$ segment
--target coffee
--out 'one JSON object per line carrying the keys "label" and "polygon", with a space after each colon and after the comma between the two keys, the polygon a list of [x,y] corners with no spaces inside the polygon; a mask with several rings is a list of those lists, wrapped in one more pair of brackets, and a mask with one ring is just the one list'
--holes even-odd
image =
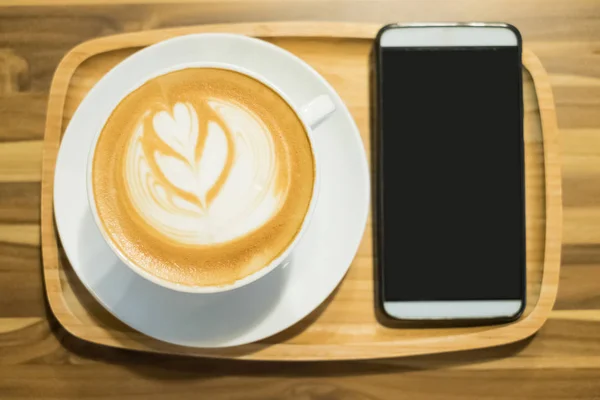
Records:
{"label": "coffee", "polygon": [[230,284],[267,266],[287,249],[300,230],[312,199],[315,176],[315,165],[310,142],[303,124],[284,99],[266,85],[244,74],[219,68],[188,68],[153,78],[125,97],[112,112],[101,132],[93,155],[91,176],[95,205],[103,230],[122,255],[147,272],[170,282],[193,286],[214,286]]}

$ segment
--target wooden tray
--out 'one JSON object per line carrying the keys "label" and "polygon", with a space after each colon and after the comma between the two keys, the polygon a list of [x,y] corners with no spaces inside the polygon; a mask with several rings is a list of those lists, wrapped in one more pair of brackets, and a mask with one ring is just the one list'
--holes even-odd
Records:
{"label": "wooden tray", "polygon": [[372,230],[369,224],[354,262],[339,288],[313,313],[286,331],[260,342],[229,349],[192,349],[168,344],[148,337],[124,325],[99,305],[81,284],[62,251],[54,225],[52,197],[55,162],[62,134],[78,105],[91,87],[110,69],[126,57],[143,47],[177,35],[202,32],[230,32],[259,37],[283,47],[308,62],[332,84],[347,104],[360,129],[366,150],[369,155],[369,135],[368,54],[379,25],[306,22],[208,25],[126,34],[92,40],[76,47],[61,62],[53,79],[49,102],[44,146],[42,192],[42,241],[44,274],[49,304],[59,322],[73,335],[87,341],[110,346],[155,352],[215,357],[272,360],[322,360],[379,358],[434,353],[487,347],[514,342],[534,334],[546,320],[555,300],[559,275],[561,243],[561,181],[554,105],[548,77],[536,56],[525,48],[523,53],[524,75],[527,244],[527,306],[524,315],[514,323],[500,326],[422,329],[393,329],[382,326],[376,320],[373,291]]}

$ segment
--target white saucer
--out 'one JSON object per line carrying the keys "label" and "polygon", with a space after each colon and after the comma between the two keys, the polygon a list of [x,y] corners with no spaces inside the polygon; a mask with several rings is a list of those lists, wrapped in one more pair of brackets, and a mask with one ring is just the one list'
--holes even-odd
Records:
{"label": "white saucer", "polygon": [[[142,50],[120,64],[103,77],[82,102],[72,119],[63,138],[56,165],[54,199],[56,223],[65,252],[82,283],[105,308],[129,326],[147,335],[166,342],[193,347],[220,347],[240,345],[259,340],[275,334],[298,322],[322,303],[341,281],[354,257],[364,232],[368,212],[370,187],[367,160],[359,132],[347,108],[332,87],[308,65],[292,54],[266,42],[235,35],[219,34],[202,34],[176,38]],[[293,254],[290,263],[275,270],[252,284],[232,291],[214,294],[188,294],[173,291],[152,283],[136,274],[121,262],[104,241],[93,220],[86,193],[86,162],[92,139],[119,100],[141,80],[173,65],[203,61],[221,62],[237,65],[265,77],[287,94],[293,104],[299,107],[321,94],[329,94],[336,104],[337,111],[314,131],[314,143],[321,175],[319,198],[311,224]],[[140,78],[133,83],[131,75]]]}

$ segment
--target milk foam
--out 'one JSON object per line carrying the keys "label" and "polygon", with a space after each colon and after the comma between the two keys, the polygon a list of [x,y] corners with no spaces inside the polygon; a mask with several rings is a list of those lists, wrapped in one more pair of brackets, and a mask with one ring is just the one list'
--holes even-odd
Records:
{"label": "milk foam", "polygon": [[286,166],[279,165],[271,132],[261,119],[245,107],[225,100],[213,98],[206,100],[204,107],[196,107],[190,103],[178,102],[165,110],[152,113],[148,111],[137,126],[125,153],[125,180],[132,204],[143,219],[160,233],[175,241],[187,244],[206,245],[223,243],[245,235],[263,225],[277,213],[287,197],[287,190],[277,187],[278,169]]}

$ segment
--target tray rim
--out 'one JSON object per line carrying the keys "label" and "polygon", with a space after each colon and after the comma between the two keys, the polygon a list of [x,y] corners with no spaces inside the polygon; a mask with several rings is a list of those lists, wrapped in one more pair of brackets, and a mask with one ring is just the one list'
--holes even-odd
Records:
{"label": "tray rim", "polygon": [[[537,97],[543,140],[544,155],[545,211],[545,244],[540,293],[537,303],[526,317],[513,323],[481,331],[444,337],[427,337],[410,340],[410,344],[401,338],[384,342],[348,344],[273,344],[255,343],[243,346],[244,351],[223,349],[199,349],[176,346],[150,339],[161,344],[156,348],[124,333],[117,341],[114,334],[106,337],[105,329],[97,326],[81,325],[76,318],[64,318],[70,311],[61,297],[57,300],[47,288],[54,284],[60,285],[58,243],[54,220],[52,197],[55,165],[62,134],[64,105],[69,84],[76,69],[87,59],[98,54],[124,48],[145,46],[172,37],[191,33],[224,32],[244,34],[259,37],[288,37],[373,39],[382,25],[370,23],[295,21],[291,22],[263,22],[201,25],[119,34],[90,40],[78,45],[66,54],[57,67],[51,84],[47,111],[42,159],[41,224],[42,266],[49,307],[62,328],[81,340],[107,346],[162,353],[225,358],[265,360],[329,360],[372,359],[447,352],[492,347],[522,340],[536,333],[547,319],[556,299],[560,269],[562,238],[562,196],[558,133],[553,95],[546,71],[535,54],[527,48],[523,48],[523,64],[531,74]],[[435,343],[453,341],[451,346],[436,346]],[[91,330],[99,334],[89,337],[83,332]],[[285,351],[267,351],[275,347],[284,347]]]}

